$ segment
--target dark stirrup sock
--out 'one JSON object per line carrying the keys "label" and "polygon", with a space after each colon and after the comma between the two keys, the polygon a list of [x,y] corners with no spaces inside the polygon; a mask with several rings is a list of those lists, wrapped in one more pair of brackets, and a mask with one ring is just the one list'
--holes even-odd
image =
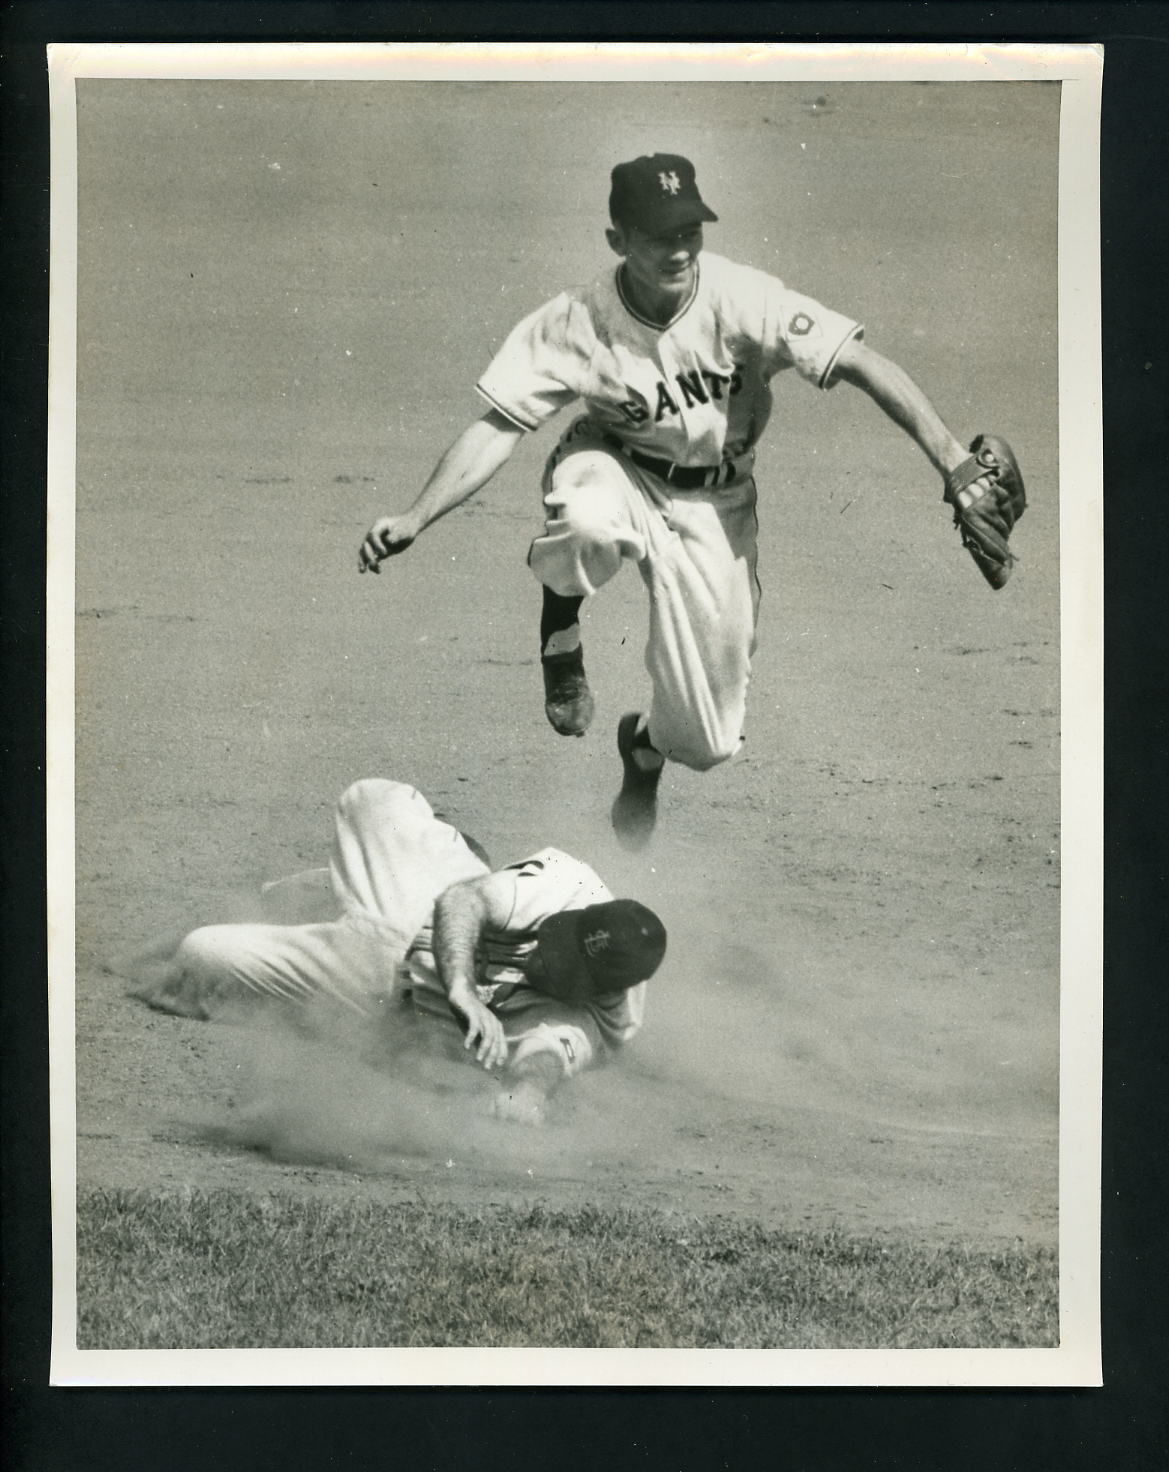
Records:
{"label": "dark stirrup sock", "polygon": [[[649,772],[659,771],[664,764],[666,758],[653,744],[648,735],[648,719],[643,712],[639,717],[630,745],[631,754],[641,770]],[[642,753],[653,758],[649,761],[637,760]]]}
{"label": "dark stirrup sock", "polygon": [[542,655],[547,648],[549,641],[555,633],[566,631],[578,623],[580,607],[584,600],[582,596],[562,596],[544,585],[543,592],[543,602],[540,626],[540,646]]}

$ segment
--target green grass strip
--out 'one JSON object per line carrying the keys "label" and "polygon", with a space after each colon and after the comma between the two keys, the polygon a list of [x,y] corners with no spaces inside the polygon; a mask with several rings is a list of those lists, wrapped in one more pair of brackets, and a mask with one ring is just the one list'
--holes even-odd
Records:
{"label": "green grass strip", "polygon": [[249,1196],[225,1190],[169,1193],[100,1189],[81,1195],[78,1222],[78,1341],[81,1348],[317,1347],[467,1347],[880,1348],[1050,1346],[1057,1341],[1057,1272],[1054,1253],[1018,1242],[999,1247],[918,1244],[824,1232],[778,1232],[727,1219],[706,1220],[636,1209],[465,1208]]}

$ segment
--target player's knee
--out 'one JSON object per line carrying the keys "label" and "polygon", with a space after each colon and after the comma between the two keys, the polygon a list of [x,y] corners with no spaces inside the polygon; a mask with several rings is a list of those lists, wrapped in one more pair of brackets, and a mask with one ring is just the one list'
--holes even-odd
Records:
{"label": "player's knee", "polygon": [[547,489],[545,500],[549,525],[582,537],[611,540],[627,522],[627,487],[621,478],[623,473],[609,454],[592,452],[571,456],[557,468]]}
{"label": "player's knee", "polygon": [[621,516],[609,513],[604,506],[551,507],[546,524],[548,535],[564,540],[571,540],[579,554],[601,551],[609,548],[621,540],[624,526]]}
{"label": "player's knee", "polygon": [[551,477],[550,486],[550,500],[572,499],[575,493],[583,491],[591,498],[611,498],[613,489],[614,461],[610,455],[596,451],[589,451],[568,456],[558,464]]}
{"label": "player's knee", "polygon": [[241,983],[241,968],[245,961],[245,954],[238,943],[239,926],[204,926],[187,935],[177,949],[160,983],[135,994],[158,1009],[177,1015],[204,1020],[231,1016],[250,1007],[252,999],[246,986]]}
{"label": "player's knee", "polygon": [[180,944],[174,956],[172,965],[175,972],[192,980],[211,984],[236,976],[242,952],[236,938],[237,927],[226,925],[201,927],[189,933]]}
{"label": "player's knee", "polygon": [[342,794],[338,802],[338,814],[352,826],[374,813],[382,820],[392,817],[393,812],[415,807],[425,801],[416,789],[407,784],[388,779],[366,778],[352,783]]}

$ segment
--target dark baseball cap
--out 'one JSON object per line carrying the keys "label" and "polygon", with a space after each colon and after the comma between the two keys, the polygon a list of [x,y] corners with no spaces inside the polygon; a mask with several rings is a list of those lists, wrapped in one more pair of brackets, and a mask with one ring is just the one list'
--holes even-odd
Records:
{"label": "dark baseball cap", "polygon": [[701,198],[696,183],[694,166],[687,158],[678,155],[658,153],[618,165],[612,169],[609,214],[614,223],[630,225],[651,234],[659,234],[718,219]]}
{"label": "dark baseball cap", "polygon": [[666,948],[666,929],[654,911],[634,900],[619,899],[546,916],[536,932],[538,953],[543,964],[543,989],[565,1001],[582,1003],[607,993],[618,993],[652,976],[662,962]]}

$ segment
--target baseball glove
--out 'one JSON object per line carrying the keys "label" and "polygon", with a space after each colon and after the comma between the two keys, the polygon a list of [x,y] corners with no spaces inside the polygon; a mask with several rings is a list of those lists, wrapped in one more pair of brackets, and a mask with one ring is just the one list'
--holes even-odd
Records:
{"label": "baseball glove", "polygon": [[1006,441],[993,435],[978,435],[970,445],[971,455],[946,477],[943,500],[953,508],[955,525],[959,530],[963,544],[992,588],[997,591],[1005,585],[1011,573],[1015,559],[1008,546],[1010,533],[1027,506],[1022,475],[1014,453]]}

